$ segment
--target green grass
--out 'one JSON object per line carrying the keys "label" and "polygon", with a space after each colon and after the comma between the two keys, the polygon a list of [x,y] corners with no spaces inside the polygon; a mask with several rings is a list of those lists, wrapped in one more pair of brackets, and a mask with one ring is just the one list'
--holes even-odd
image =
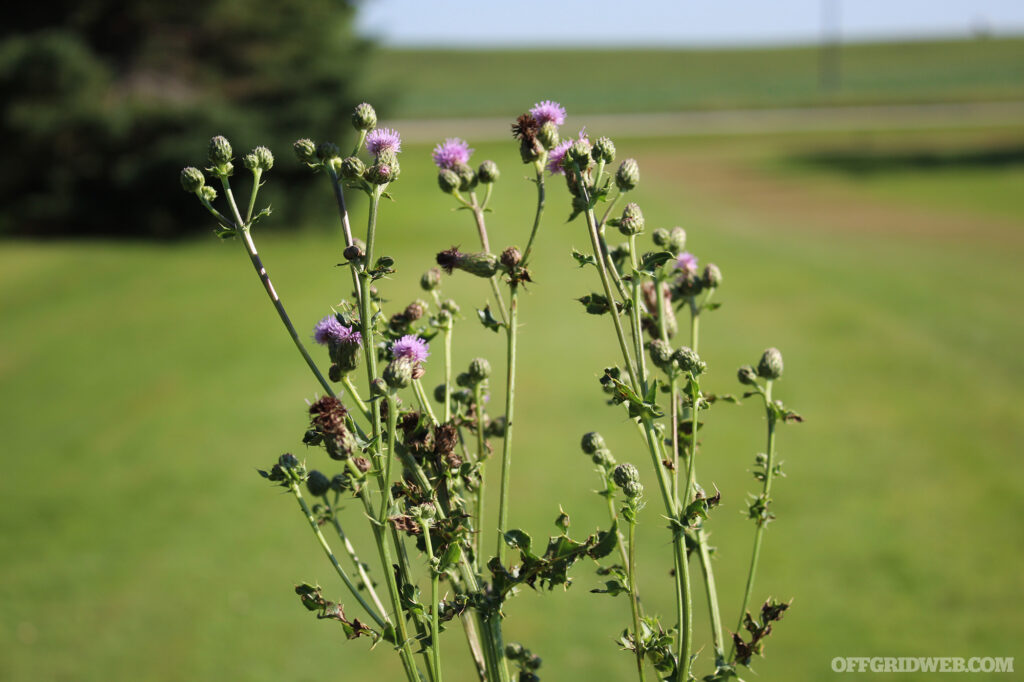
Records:
{"label": "green grass", "polygon": [[[618,141],[620,154],[638,158],[644,177],[637,196],[650,227],[684,225],[695,254],[722,266],[722,308],[704,320],[702,354],[709,364],[708,391],[738,392],[734,370],[776,344],[787,360],[778,395],[808,420],[782,429],[778,448],[788,476],[776,485],[778,521],[769,528],[755,597],[795,598],[756,666],[761,679],[826,679],[833,655],[1015,655],[1023,638],[1019,568],[1024,390],[1021,251],[1024,211],[1012,193],[1015,167],[899,171],[903,191],[792,161],[800,155],[856,143],[833,135],[762,139]],[[292,502],[254,473],[288,449],[302,455],[304,403],[317,389],[266,300],[238,243],[211,239],[181,245],[5,242],[0,247],[0,392],[6,469],[0,480],[0,680],[320,680],[331,677],[388,679],[400,674],[391,653],[344,640],[339,629],[304,612],[290,589],[298,581],[319,581],[332,596],[343,594]],[[596,377],[618,354],[607,318],[587,317],[573,299],[597,287],[593,272],[574,268],[568,249],[588,245],[580,222],[565,224],[569,201],[556,180],[538,247],[534,283],[524,301],[512,521],[538,537],[550,532],[561,503],[579,534],[605,523],[590,464],[578,451],[579,434],[598,427],[620,461],[635,461],[655,491],[641,444],[620,412],[605,406]],[[583,563],[569,592],[519,595],[508,607],[507,633],[544,657],[544,679],[630,679],[631,661],[612,641],[628,621],[627,602],[587,593],[597,579]],[[753,455],[763,448],[762,411],[752,402],[714,407],[703,432],[701,480],[723,490],[723,504],[712,519],[726,626],[734,625],[753,529],[741,516]],[[410,148],[382,219],[379,248],[397,259],[401,277],[383,287],[396,309],[419,294],[416,282],[437,249],[475,243],[471,222],[436,190],[426,148]],[[265,261],[298,327],[307,329],[348,291],[336,229],[257,235]],[[490,219],[494,247],[525,241],[532,196],[512,146],[481,146],[478,157],[498,160],[503,172]],[[642,581],[647,607],[671,619],[669,555],[654,494],[641,525]],[[482,282],[456,276],[444,283],[466,314],[455,339],[459,365],[482,353],[499,366],[503,341],[474,322],[471,309],[487,296]],[[945,204],[948,192],[969,179],[1002,190]],[[982,135],[916,137],[922,147],[950,140],[967,149],[991,143]],[[446,635],[446,661],[461,658],[465,647],[456,629]],[[906,148],[908,137],[877,135],[881,148]],[[308,453],[314,466],[331,466],[320,453]],[[473,679],[467,666],[448,681]],[[430,362],[429,382],[438,382],[438,363]],[[708,642],[703,618],[697,642]],[[369,555],[365,533],[354,537]],[[354,504],[351,527],[362,525]],[[1019,130],[1000,139],[1020,142]]]}
{"label": "green grass", "polygon": [[743,107],[765,107],[1013,99],[1024,98],[1024,38],[962,41],[935,41],[844,45],[840,51],[840,79],[837,87],[822,89],[819,73],[820,51],[813,47],[766,49],[569,51],[549,50],[383,50],[376,52],[366,78],[367,87],[389,90],[395,96],[394,109],[386,112],[389,117],[507,116],[540,99],[555,98],[573,112],[598,113],[665,111]]}

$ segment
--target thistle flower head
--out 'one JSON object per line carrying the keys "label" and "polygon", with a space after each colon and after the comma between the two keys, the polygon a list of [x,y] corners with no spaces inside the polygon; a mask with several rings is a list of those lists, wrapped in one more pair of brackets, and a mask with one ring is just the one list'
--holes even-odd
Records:
{"label": "thistle flower head", "polygon": [[350,344],[361,345],[361,336],[360,332],[351,327],[346,326],[341,324],[334,315],[329,315],[321,320],[314,328],[314,338],[316,342],[323,345],[327,345],[331,343],[340,344]]}
{"label": "thistle flower head", "polygon": [[676,260],[675,268],[683,272],[684,274],[691,275],[697,273],[697,258],[689,252],[684,252],[679,254]]}
{"label": "thistle flower head", "polygon": [[388,128],[378,128],[370,131],[366,136],[366,145],[367,151],[375,157],[379,157],[383,152],[388,151],[395,153],[401,152],[401,136],[396,130]]}
{"label": "thistle flower head", "polygon": [[416,362],[422,362],[426,360],[429,355],[429,344],[417,335],[406,335],[395,341],[392,347],[392,354],[395,359],[406,359]]}
{"label": "thistle flower head", "polygon": [[471,155],[474,150],[469,147],[467,142],[459,138],[447,138],[444,142],[439,144],[433,149],[432,156],[434,162],[437,167],[441,169],[454,169],[461,164],[468,164]]}
{"label": "thistle flower head", "polygon": [[561,142],[550,151],[548,157],[547,170],[553,174],[565,174],[562,165],[566,153],[575,141],[572,138]]}
{"label": "thistle flower head", "polygon": [[566,115],[565,109],[558,103],[550,100],[545,100],[536,104],[529,110],[532,117],[541,125],[549,121],[553,122],[556,125],[563,125]]}

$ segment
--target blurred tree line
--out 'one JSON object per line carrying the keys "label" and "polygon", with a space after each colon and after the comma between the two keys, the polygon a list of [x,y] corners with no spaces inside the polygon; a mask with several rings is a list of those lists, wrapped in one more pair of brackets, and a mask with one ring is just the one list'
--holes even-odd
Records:
{"label": "blurred tree line", "polygon": [[[221,133],[233,141],[237,156],[258,144],[269,145],[278,157],[270,199],[306,174],[292,158],[291,144],[297,137],[332,138],[348,134],[350,109],[362,99],[353,89],[369,46],[352,35],[353,0],[76,0],[55,0],[54,4],[12,3],[5,6],[0,39],[0,110],[6,162],[0,168],[0,232],[8,234],[172,237],[211,228],[202,211],[177,185],[180,167],[204,163],[208,137]],[[287,205],[274,201],[275,214],[287,207],[291,219],[305,202],[290,197]]]}

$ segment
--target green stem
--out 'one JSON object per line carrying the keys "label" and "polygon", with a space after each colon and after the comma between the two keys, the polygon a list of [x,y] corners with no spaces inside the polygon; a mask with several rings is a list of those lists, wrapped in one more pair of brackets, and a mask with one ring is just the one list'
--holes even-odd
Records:
{"label": "green stem", "polygon": [[362,585],[370,596],[379,613],[386,614],[387,612],[381,601],[367,572],[363,563],[358,556],[353,545],[343,529],[337,517],[336,505],[339,495],[335,494],[335,502],[329,506],[330,514],[330,519],[354,567],[359,575]]}
{"label": "green stem", "polygon": [[[767,452],[765,468],[765,476],[762,494],[766,507],[769,503],[774,463],[776,417],[772,404],[772,391],[773,381],[769,379],[766,383],[763,395],[767,418]],[[737,627],[737,633],[742,629],[744,617],[748,609],[753,589],[766,522],[762,519],[758,519],[755,532],[753,550]],[[731,648],[729,658],[735,653],[735,643]]]}
{"label": "green stem", "polygon": [[636,250],[637,246],[635,233],[629,237],[632,272],[632,297],[631,324],[634,343],[634,349],[638,362],[642,393],[646,395],[647,387],[646,357],[643,351],[643,332],[640,320],[640,297],[641,293],[639,265]]}
{"label": "green stem", "polygon": [[[491,251],[485,222],[483,209],[478,203],[475,192],[470,194],[472,202],[467,204],[472,211],[483,251],[489,254]],[[496,274],[488,279],[503,321],[507,324],[507,318],[506,307],[498,282],[498,278]]]}
{"label": "green stem", "polygon": [[[331,181],[332,188],[338,208],[340,221],[341,223],[346,247],[354,245],[354,242],[350,222],[343,190],[339,177],[331,164],[327,163],[324,166]],[[361,298],[361,284],[357,273],[354,267],[351,267],[352,276],[356,299]]]}
{"label": "green stem", "polygon": [[497,553],[499,561],[504,562],[506,544],[504,540],[504,535],[507,529],[507,520],[510,485],[512,442],[514,423],[514,400],[517,346],[518,308],[518,287],[514,282],[510,287],[509,320],[507,327],[507,346],[506,419],[501,468],[501,481],[499,497],[499,507]]}
{"label": "green stem", "polygon": [[439,579],[440,575],[433,552],[429,526],[424,524],[423,533],[431,576],[431,656],[435,673],[435,681],[442,682],[440,656],[439,625],[440,621],[439,610]]}
{"label": "green stem", "polygon": [[420,380],[415,378],[412,383],[414,391],[421,408],[429,417],[433,425],[438,426],[439,422],[433,410]]}
{"label": "green stem", "polygon": [[538,189],[538,197],[535,218],[529,239],[521,260],[521,265],[525,268],[528,264],[535,238],[538,232],[545,205],[545,200],[546,194],[544,176],[544,159],[538,159],[535,163],[536,182]]}
{"label": "green stem", "polygon": [[[639,643],[640,635],[640,624],[639,601],[636,585],[635,540],[635,531],[636,523],[634,510],[628,525],[628,561],[627,568],[634,633],[634,643]],[[642,651],[638,645],[636,651],[636,663],[640,682],[645,682],[645,675]]]}
{"label": "green stem", "polygon": [[444,418],[444,423],[448,423],[451,419],[451,393],[452,371],[452,349],[453,319],[450,318],[444,330],[444,363],[445,367]]}
{"label": "green stem", "polygon": [[360,411],[368,421],[372,420],[370,409],[360,396],[357,389],[348,375],[345,375],[342,380],[342,384],[356,404]]}
{"label": "green stem", "polygon": [[477,464],[480,483],[477,488],[475,504],[476,530],[474,558],[475,567],[479,568],[483,551],[485,496],[485,453],[486,443],[484,431],[483,391],[482,382],[476,384],[474,388],[474,396],[476,408]]}
{"label": "green stem", "polygon": [[253,181],[252,186],[245,224],[247,226],[251,223],[256,199],[260,185],[260,181],[262,173],[262,168],[257,168],[251,172],[253,172]]}

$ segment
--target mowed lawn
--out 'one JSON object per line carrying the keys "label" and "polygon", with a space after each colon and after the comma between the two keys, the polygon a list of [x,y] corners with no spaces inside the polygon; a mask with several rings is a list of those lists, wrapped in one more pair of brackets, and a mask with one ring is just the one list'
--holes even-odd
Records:
{"label": "mowed lawn", "polygon": [[[776,394],[806,417],[806,424],[782,427],[778,448],[787,476],[775,485],[777,523],[770,525],[754,598],[793,598],[793,608],[775,628],[755,679],[826,680],[833,656],[1020,656],[1024,494],[1024,373],[1022,160],[934,165],[897,162],[926,149],[972,158],[1024,145],[1024,129],[986,132],[618,141],[619,155],[638,158],[643,180],[634,197],[645,210],[648,227],[683,225],[693,253],[723,270],[722,308],[704,319],[701,354],[711,367],[704,387],[713,393],[740,392],[734,371],[772,344],[783,351],[787,367]],[[344,640],[340,629],[305,612],[291,591],[295,582],[319,581],[334,598],[344,594],[293,502],[254,473],[287,450],[303,456],[305,404],[318,390],[269,306],[239,243],[210,239],[174,244],[0,243],[0,411],[5,466],[0,481],[0,680],[255,680],[394,679],[400,674],[390,651]],[[587,316],[574,299],[599,287],[593,271],[576,269],[568,250],[588,248],[582,222],[565,223],[569,204],[560,178],[552,183],[531,286],[522,303],[522,347],[512,504],[513,524],[544,537],[562,505],[580,535],[606,524],[590,463],[577,449],[580,433],[600,428],[618,459],[639,464],[651,495],[641,523],[641,587],[647,608],[672,623],[670,556],[648,459],[622,412],[606,406],[596,379],[618,354],[608,318]],[[544,657],[543,679],[630,679],[631,660],[613,641],[629,620],[626,600],[588,593],[599,580],[584,562],[568,592],[520,595],[508,605],[506,634]],[[702,432],[701,483],[720,487],[724,501],[711,520],[725,626],[734,627],[753,532],[743,515],[754,454],[763,449],[763,415],[756,401],[714,407]],[[397,259],[399,275],[381,287],[395,310],[420,295],[416,283],[438,249],[476,245],[471,220],[436,189],[427,147],[412,147],[403,156],[403,173],[382,213],[378,248]],[[303,334],[348,292],[336,226],[327,222],[301,231],[256,234],[267,266]],[[480,146],[476,159],[494,158],[503,169],[489,218],[494,247],[525,242],[533,190],[512,145]],[[472,311],[487,295],[482,281],[455,275],[444,284],[465,312],[455,338],[458,368],[479,354],[502,366],[503,340],[478,326]],[[702,610],[697,622],[701,675],[709,672],[709,636]],[[444,635],[447,661],[466,658],[459,627]],[[439,382],[440,348],[428,364],[428,385]],[[323,453],[309,451],[310,464],[331,471]],[[363,554],[373,556],[364,533],[352,533]],[[363,524],[354,504],[348,510],[353,532]],[[465,664],[445,679],[472,680]],[[500,406],[501,381],[494,381],[491,406]],[[848,156],[870,171],[850,171]]]}

